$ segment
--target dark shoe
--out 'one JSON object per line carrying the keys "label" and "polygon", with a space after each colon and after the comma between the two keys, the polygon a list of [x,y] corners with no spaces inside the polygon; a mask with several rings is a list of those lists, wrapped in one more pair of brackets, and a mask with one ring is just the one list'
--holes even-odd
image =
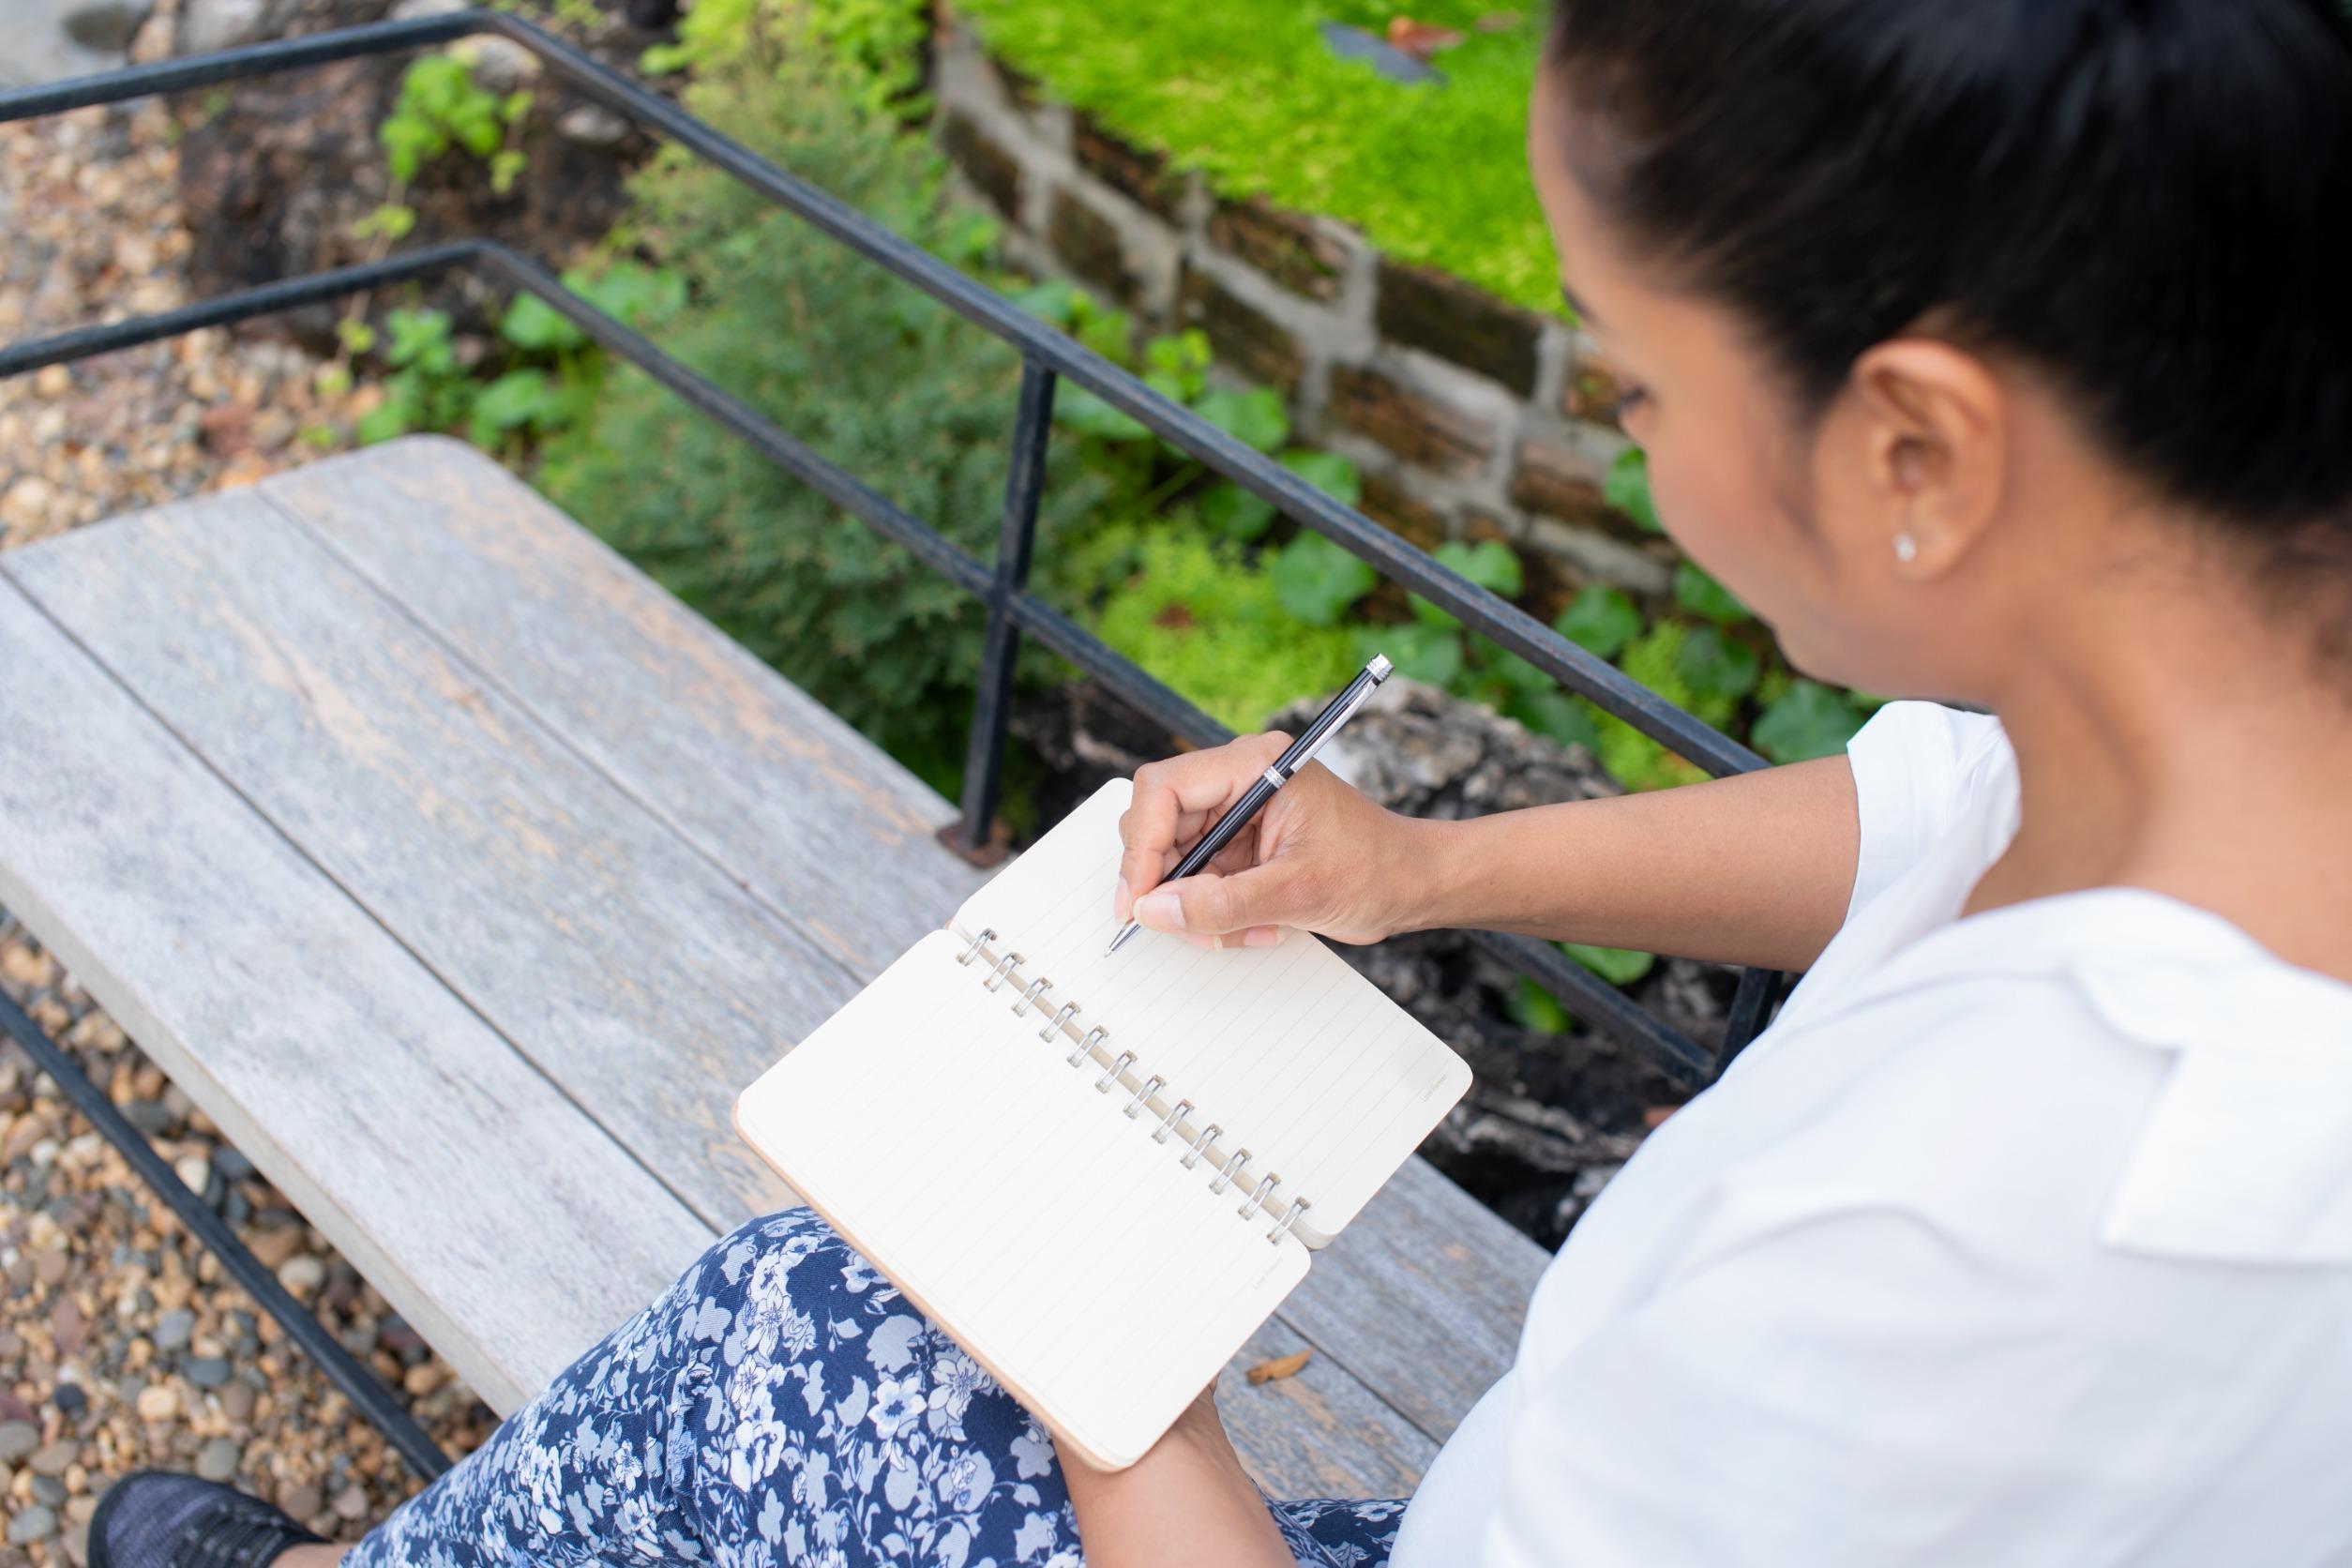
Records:
{"label": "dark shoe", "polygon": [[230,1486],[179,1472],[147,1470],[122,1476],[101,1498],[90,1520],[87,1537],[87,1568],[262,1568],[291,1546],[324,1541],[276,1507]]}

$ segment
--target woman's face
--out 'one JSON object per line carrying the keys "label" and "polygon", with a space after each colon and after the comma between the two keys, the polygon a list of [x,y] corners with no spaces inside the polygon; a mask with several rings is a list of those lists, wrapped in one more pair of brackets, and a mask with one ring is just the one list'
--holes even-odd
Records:
{"label": "woman's face", "polygon": [[1726,309],[1666,287],[1619,249],[1565,160],[1560,90],[1543,72],[1531,110],[1529,154],[1570,303],[1618,377],[1625,433],[1647,452],[1652,493],[1661,520],[1678,546],[1772,627],[1791,666],[1817,680],[1883,693],[1937,688],[1937,672],[1920,669],[1917,624],[1904,627],[1896,611],[1918,609],[1894,592],[1892,535],[1902,525],[1870,486],[1856,482],[1864,437],[1843,394],[1813,429],[1799,430],[1789,416],[1792,400]]}

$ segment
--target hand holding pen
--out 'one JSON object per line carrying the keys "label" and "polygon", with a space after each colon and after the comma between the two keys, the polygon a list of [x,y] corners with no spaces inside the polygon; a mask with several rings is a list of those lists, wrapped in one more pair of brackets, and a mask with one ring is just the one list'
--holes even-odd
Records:
{"label": "hand holding pen", "polygon": [[[1415,926],[1416,856],[1425,852],[1425,825],[1376,805],[1310,757],[1387,674],[1387,660],[1376,659],[1298,736],[1273,731],[1150,763],[1136,772],[1132,802],[1119,822],[1123,850],[1111,914],[1134,943],[1168,931],[1206,946],[1263,945],[1279,940],[1283,928],[1295,926],[1341,942],[1364,943]],[[1293,751],[1291,772],[1278,789],[1269,777]],[[1131,914],[1143,935],[1128,928]]]}

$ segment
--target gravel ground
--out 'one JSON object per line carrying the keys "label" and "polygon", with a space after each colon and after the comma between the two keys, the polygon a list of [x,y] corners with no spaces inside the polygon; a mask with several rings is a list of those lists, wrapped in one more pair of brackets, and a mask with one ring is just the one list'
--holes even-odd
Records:
{"label": "gravel ground", "polygon": [[[418,1485],[400,1460],[243,1293],[11,1042],[0,1045],[0,1566],[85,1561],[86,1520],[113,1478],[141,1467],[196,1470],[276,1502],[331,1539],[353,1540]],[[348,431],[375,394],[319,395],[316,362],[296,349],[210,332],[0,383],[0,550],[151,505],[247,482],[349,445]],[[152,103],[130,110],[88,110],[0,132],[0,342],[184,303],[188,229],[177,200],[173,112]],[[396,1389],[447,1453],[467,1453],[493,1430],[496,1419],[82,990],[41,946],[0,910],[0,986],[65,1046],[296,1296]]]}

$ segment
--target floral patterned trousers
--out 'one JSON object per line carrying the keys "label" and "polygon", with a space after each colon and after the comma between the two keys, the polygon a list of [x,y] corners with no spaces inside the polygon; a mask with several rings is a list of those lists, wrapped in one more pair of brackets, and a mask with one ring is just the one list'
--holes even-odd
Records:
{"label": "floral patterned trousers", "polygon": [[[568,1565],[939,1565],[942,1568],[1081,1568],[1079,1536],[1049,1437],[1024,1410],[809,1210],[794,1208],[750,1222],[716,1243],[659,1298],[587,1351],[468,1456],[400,1508],[350,1550],[343,1568],[565,1568]],[[1271,1515],[1298,1561],[1319,1568],[1376,1568],[1386,1561],[1405,1503],[1394,1500],[1269,1501]]]}

